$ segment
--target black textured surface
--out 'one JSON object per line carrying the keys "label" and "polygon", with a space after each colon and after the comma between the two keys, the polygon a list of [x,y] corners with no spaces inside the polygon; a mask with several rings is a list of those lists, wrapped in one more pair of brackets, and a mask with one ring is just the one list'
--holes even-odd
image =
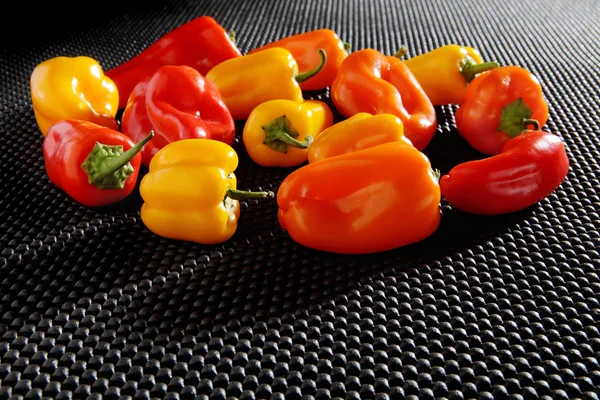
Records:
{"label": "black textured surface", "polygon": [[[19,17],[21,31],[36,27],[38,38],[26,40],[19,31],[5,38],[0,55],[0,398],[115,398],[129,396],[136,398],[365,398],[575,398],[598,399],[600,387],[600,310],[599,201],[600,118],[598,114],[600,5],[594,1],[420,1],[393,2],[373,1],[198,1],[153,2],[142,9],[113,7],[72,27],[59,9],[43,28]],[[376,255],[348,257],[321,253],[295,245],[277,225],[275,202],[245,202],[239,228],[232,240],[214,247],[163,239],[148,232],[139,218],[139,193],[112,207],[86,210],[47,181],[41,149],[43,139],[36,126],[30,102],[28,80],[34,66],[50,57],[85,55],[97,58],[106,70],[116,66],[180,24],[202,14],[212,15],[227,29],[235,29],[242,51],[290,34],[323,27],[334,29],[356,49],[372,47],[391,54],[404,43],[412,56],[452,42],[475,46],[488,59],[529,68],[542,82],[551,114],[546,128],[565,139],[572,167],[566,181],[547,199],[525,211],[500,218],[476,218],[453,210],[443,202],[443,220],[437,232],[422,243]],[[460,161],[478,157],[455,132],[451,107],[439,107],[439,130],[426,152],[434,166],[445,172]],[[237,174],[241,188],[275,190],[289,170],[260,168],[249,161],[239,141],[235,144],[241,159]]]}

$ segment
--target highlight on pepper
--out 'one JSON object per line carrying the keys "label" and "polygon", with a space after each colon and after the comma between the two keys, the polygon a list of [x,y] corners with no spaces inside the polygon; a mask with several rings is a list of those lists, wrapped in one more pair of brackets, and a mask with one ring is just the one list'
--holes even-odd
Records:
{"label": "highlight on pepper", "polygon": [[111,79],[105,75],[98,61],[86,56],[69,57],[59,56],[44,61],[35,67],[30,77],[30,92],[35,118],[41,132],[45,137],[51,125],[62,120],[72,119],[92,122],[118,131],[116,116],[118,110],[119,94],[117,87]]}
{"label": "highlight on pepper", "polygon": [[240,214],[239,200],[274,198],[274,193],[270,191],[255,192],[238,190],[236,177],[234,172],[238,165],[238,156],[232,147],[220,141],[194,138],[172,142],[161,149],[150,162],[149,171],[142,179],[140,185],[140,193],[144,202],[141,208],[141,218],[147,229],[160,236],[177,240],[183,240],[206,244],[215,244],[223,242],[232,237],[236,231]]}

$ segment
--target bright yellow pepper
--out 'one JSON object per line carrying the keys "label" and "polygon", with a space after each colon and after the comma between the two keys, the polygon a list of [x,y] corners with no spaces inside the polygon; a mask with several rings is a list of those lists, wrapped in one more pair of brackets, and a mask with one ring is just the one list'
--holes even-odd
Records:
{"label": "bright yellow pepper", "polygon": [[140,184],[140,193],[144,202],[141,208],[141,218],[146,227],[154,233],[167,238],[191,241],[204,244],[215,244],[223,242],[232,237],[237,228],[237,222],[240,215],[239,200],[266,198],[274,198],[274,192],[250,192],[236,190],[237,181],[234,172],[238,165],[238,157],[233,148],[223,142],[207,139],[194,138],[172,142],[157,152],[150,162],[149,171],[143,178]]}
{"label": "bright yellow pepper", "polygon": [[308,162],[313,163],[323,159],[354,152],[385,143],[396,141],[404,141],[412,145],[411,141],[404,134],[404,126],[400,118],[392,114],[379,114],[375,115],[364,113],[358,113],[347,119],[341,121],[322,131],[315,139],[308,150]]}
{"label": "bright yellow pepper", "polygon": [[254,162],[265,167],[291,167],[299,165],[307,161],[308,150],[314,138],[333,124],[333,113],[326,103],[316,100],[297,101],[285,100],[271,100],[260,104],[252,111],[245,124],[242,137],[246,150]]}
{"label": "bright yellow pepper", "polygon": [[60,56],[43,61],[35,67],[30,78],[30,89],[34,113],[39,128],[44,136],[52,124],[61,120],[72,119],[88,121],[113,129],[118,130],[118,125],[115,117],[118,110],[119,95],[117,87],[111,79],[104,75],[103,69],[97,61],[87,56],[68,57]]}
{"label": "bright yellow pepper", "polygon": [[297,63],[290,51],[283,48],[271,48],[259,52],[238,57],[224,61],[214,67],[206,74],[206,78],[216,85],[224,102],[235,120],[246,120],[255,107],[264,102],[276,99],[285,99],[297,101],[303,101],[303,95],[299,83],[306,81],[318,73],[324,66],[327,58],[324,50],[318,50],[322,60],[319,65],[312,70],[299,74]]}
{"label": "bright yellow pepper", "polygon": [[479,51],[471,47],[467,47],[454,44],[449,44],[435,49],[427,53],[407,59],[405,63],[411,71],[431,101],[433,105],[462,104],[468,83],[478,74],[498,66],[496,62],[483,62]]}

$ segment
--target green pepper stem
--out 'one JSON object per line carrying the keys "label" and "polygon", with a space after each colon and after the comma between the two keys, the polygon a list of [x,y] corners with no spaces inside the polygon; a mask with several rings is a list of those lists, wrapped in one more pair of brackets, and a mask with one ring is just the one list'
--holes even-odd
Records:
{"label": "green pepper stem", "polygon": [[488,62],[477,64],[472,59],[471,57],[465,57],[462,64],[460,71],[464,78],[465,82],[469,83],[479,74],[499,66],[498,62]]}
{"label": "green pepper stem", "polygon": [[347,52],[345,53],[350,53],[351,49],[351,44],[347,42],[343,42],[343,46],[345,51]]}
{"label": "green pepper stem", "polygon": [[304,141],[300,141],[294,138],[285,132],[280,130],[271,133],[270,137],[270,141],[278,141],[290,146],[302,149],[306,149],[310,147],[310,146],[313,141],[312,135],[305,135]]}
{"label": "green pepper stem", "polygon": [[228,32],[228,36],[231,41],[235,43],[236,39],[236,31],[232,29]]}
{"label": "green pepper stem", "polygon": [[226,193],[225,197],[235,200],[263,199],[267,198],[271,199],[275,197],[274,193],[271,191],[261,191],[259,192],[245,191],[234,189],[228,189]]}
{"label": "green pepper stem", "polygon": [[407,53],[408,52],[408,48],[404,45],[402,45],[402,46],[393,56],[393,57],[400,58],[404,57]]}
{"label": "green pepper stem", "polygon": [[150,131],[148,135],[143,139],[141,140],[128,150],[122,154],[114,158],[105,160],[104,165],[103,171],[96,175],[96,179],[100,179],[103,177],[113,173],[124,166],[131,161],[132,158],[141,151],[146,143],[154,136],[154,132]]}
{"label": "green pepper stem", "polygon": [[526,118],[524,119],[523,120],[523,125],[527,126],[528,125],[533,125],[534,131],[536,131],[540,129],[540,125],[538,121],[534,119]]}
{"label": "green pepper stem", "polygon": [[320,56],[320,63],[313,69],[302,73],[298,73],[295,77],[295,79],[299,84],[311,78],[321,71],[325,64],[327,60],[327,55],[324,49],[317,49]]}

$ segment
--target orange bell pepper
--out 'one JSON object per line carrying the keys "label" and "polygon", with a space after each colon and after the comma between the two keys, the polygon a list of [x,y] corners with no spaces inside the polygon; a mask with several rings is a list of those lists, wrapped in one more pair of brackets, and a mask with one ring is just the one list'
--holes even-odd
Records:
{"label": "orange bell pepper", "polygon": [[308,162],[312,163],[326,158],[357,151],[385,143],[390,142],[403,140],[410,144],[410,140],[404,136],[404,127],[402,121],[397,117],[391,114],[386,114],[372,115],[368,113],[359,113],[347,119],[339,122],[321,132],[313,141],[308,150]]}
{"label": "orange bell pepper", "polygon": [[267,49],[278,47],[287,49],[293,56],[297,63],[300,72],[310,71],[319,66],[321,61],[318,52],[319,49],[323,49],[327,55],[327,61],[321,70],[310,79],[300,83],[300,88],[305,91],[318,90],[331,86],[342,62],[348,54],[348,44],[344,43],[335,32],[329,29],[320,29],[290,36],[267,44],[252,50],[247,54],[252,54]]}
{"label": "orange bell pepper", "polygon": [[346,254],[370,253],[392,249],[422,240],[431,235],[439,226],[441,215],[439,206],[441,195],[438,180],[427,157],[413,146],[403,141],[395,141],[326,159],[297,168],[283,180],[277,192],[278,218],[280,224],[296,242],[307,247],[330,252]]}
{"label": "orange bell pepper", "polygon": [[403,61],[398,56],[386,56],[374,49],[363,49],[350,54],[342,63],[339,73],[333,83],[331,89],[331,97],[335,106],[344,116],[349,117],[360,112],[367,112],[373,114],[389,113],[398,116],[404,124],[405,134],[418,150],[423,150],[432,139],[436,129],[437,123],[436,113],[433,104],[413,74]]}
{"label": "orange bell pepper", "polygon": [[97,61],[86,56],[69,57],[62,56],[49,59],[37,65],[32,72],[30,79],[30,92],[35,118],[41,132],[45,137],[51,125],[62,120],[81,120],[91,122],[114,130],[118,130],[116,115],[118,109],[119,97],[118,89],[112,80],[104,74],[103,69]]}

